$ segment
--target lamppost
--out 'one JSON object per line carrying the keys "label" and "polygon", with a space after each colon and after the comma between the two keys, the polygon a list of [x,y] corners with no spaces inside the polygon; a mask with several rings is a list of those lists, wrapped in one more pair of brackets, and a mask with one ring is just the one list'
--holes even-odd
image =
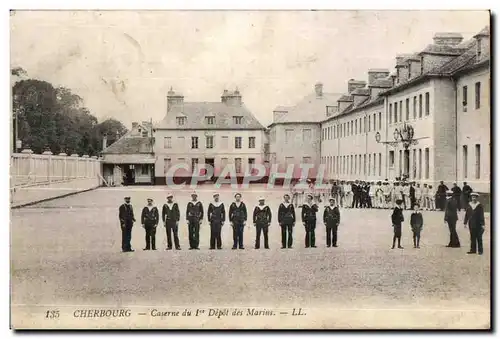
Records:
{"label": "lamppost", "polygon": [[377,143],[387,144],[394,148],[398,147],[398,145],[402,144],[404,148],[405,152],[405,164],[408,163],[408,166],[405,166],[405,175],[409,177],[409,154],[408,148],[412,145],[417,145],[419,140],[429,138],[427,137],[414,138],[414,128],[409,124],[405,122],[401,129],[395,128],[393,135],[394,141],[381,141],[381,136],[378,131],[375,135],[375,139]]}
{"label": "lamppost", "polygon": [[19,97],[16,93],[13,98],[14,100],[12,108],[13,108],[13,138],[14,143],[13,148],[14,153],[18,152],[22,147],[22,141],[18,138],[19,132],[18,132],[20,109],[19,107],[15,107],[17,102],[19,101]]}

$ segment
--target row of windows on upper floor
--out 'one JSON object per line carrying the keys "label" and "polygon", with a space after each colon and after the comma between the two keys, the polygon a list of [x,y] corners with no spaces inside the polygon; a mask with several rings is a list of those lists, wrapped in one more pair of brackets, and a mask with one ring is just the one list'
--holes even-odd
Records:
{"label": "row of windows on upper floor", "polygon": [[369,132],[374,131],[378,131],[382,129],[382,113],[378,112],[369,115],[362,118],[361,117],[350,121],[333,126],[326,127],[322,129],[322,140],[328,140],[340,138]]}
{"label": "row of windows on upper floor", "polygon": [[[214,149],[216,144],[215,143],[215,136],[205,136],[205,149]],[[229,136],[221,136],[221,140],[220,149],[229,149]],[[243,137],[234,137],[234,149],[243,149]],[[177,143],[176,148],[181,148],[181,149],[186,147],[186,138],[183,136],[179,136],[177,139]],[[191,149],[199,149],[199,137],[193,136],[191,139]],[[172,149],[172,137],[164,137],[164,149]],[[248,137],[248,149],[256,149],[256,137]]]}
{"label": "row of windows on upper floor", "polygon": [[[476,82],[474,88],[475,86],[475,109],[480,109],[481,105],[481,82]],[[468,86],[463,86],[462,89],[462,110],[463,112],[467,112],[468,104]]]}
{"label": "row of windows on upper floor", "polygon": [[[187,122],[187,117],[176,117],[176,122],[178,126],[182,126],[186,124]],[[216,117],[214,116],[206,116],[205,119],[206,124],[209,125],[215,125],[215,121]],[[233,122],[235,125],[239,125],[243,124],[243,116],[233,116]]]}

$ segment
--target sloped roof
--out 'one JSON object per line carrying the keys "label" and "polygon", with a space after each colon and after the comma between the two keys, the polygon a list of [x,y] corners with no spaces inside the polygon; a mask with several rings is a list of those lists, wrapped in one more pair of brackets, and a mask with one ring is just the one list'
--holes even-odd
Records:
{"label": "sloped roof", "polygon": [[365,96],[370,95],[370,89],[368,88],[357,88],[351,92],[351,95],[363,95]]}
{"label": "sloped roof", "polygon": [[393,81],[391,78],[386,78],[382,79],[377,79],[373,81],[373,83],[368,85],[368,87],[375,87],[384,88],[388,88],[392,87]]}
{"label": "sloped roof", "polygon": [[293,107],[291,107],[287,114],[281,119],[274,123],[318,123],[326,118],[326,106],[337,106],[337,101],[341,94],[335,93],[324,93],[319,98],[314,92],[305,97]]}
{"label": "sloped roof", "polygon": [[153,153],[152,138],[148,137],[123,137],[102,151],[103,154],[135,154]]}
{"label": "sloped roof", "polygon": [[[168,112],[163,120],[156,124],[154,128],[161,129],[231,129],[264,129],[263,125],[257,120],[244,104],[240,105],[233,105],[220,102],[184,102],[184,103],[173,105]],[[180,126],[177,125],[176,117],[183,116],[187,117],[185,125]],[[206,118],[211,116],[215,117],[215,123],[211,125],[207,124]],[[235,124],[233,117],[238,116],[243,117],[241,124]]]}
{"label": "sloped roof", "polygon": [[422,51],[418,54],[425,54],[425,53],[429,54],[448,55],[453,56],[457,56],[464,52],[464,49],[457,46],[441,45],[434,44],[430,44]]}
{"label": "sloped roof", "polygon": [[350,95],[343,95],[336,101],[344,101],[348,102],[353,101],[353,97]]}
{"label": "sloped roof", "polygon": [[294,107],[286,106],[278,106],[272,111],[278,111],[282,112],[284,111],[288,112],[289,110],[293,108]]}

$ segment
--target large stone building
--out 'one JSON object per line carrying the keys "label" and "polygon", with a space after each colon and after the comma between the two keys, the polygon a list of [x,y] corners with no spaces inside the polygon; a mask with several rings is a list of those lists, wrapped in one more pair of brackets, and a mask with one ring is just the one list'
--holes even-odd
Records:
{"label": "large stone building", "polygon": [[[154,133],[155,141],[154,152],[156,156],[155,171],[155,184],[165,184],[167,176],[183,180],[204,174],[196,170],[197,165],[205,164],[213,168],[215,178],[229,165],[234,165],[237,177],[241,178],[250,171],[253,164],[264,164],[266,143],[265,129],[242,102],[242,96],[238,90],[232,91],[224,90],[220,102],[185,102],[184,97],[171,89],[168,93],[167,100],[167,112],[165,118],[154,126]],[[185,168],[171,172],[171,168],[175,165],[181,165]]]}
{"label": "large stone building", "polygon": [[[288,107],[278,106],[273,112],[273,122],[268,128],[270,147],[269,145],[270,165],[277,164],[280,170],[285,170],[290,165],[295,165],[294,176],[296,177],[300,176],[300,168],[297,166],[302,163],[306,163],[313,164],[316,169],[320,162],[321,140],[321,121],[329,114],[333,114],[334,105],[341,95],[333,93],[323,93],[323,84],[317,83],[314,88],[314,92],[305,97],[293,107]],[[315,174],[312,169],[308,175],[314,176]]]}
{"label": "large stone building", "polygon": [[[490,137],[489,133],[490,115],[490,60],[489,29],[485,28],[471,40],[463,42],[461,34],[447,33],[437,33],[432,43],[419,53],[396,56],[396,74],[390,76],[388,70],[368,70],[368,87],[361,81],[350,80],[347,93],[337,101],[336,113],[322,121],[321,162],[327,167],[327,178],[374,180],[393,179],[405,175],[411,179],[436,185],[440,181],[467,181],[479,192],[489,192],[490,180]],[[414,132],[414,138],[418,140],[406,149],[402,143],[392,145],[383,142],[395,141],[395,136],[406,127],[411,126]]]}

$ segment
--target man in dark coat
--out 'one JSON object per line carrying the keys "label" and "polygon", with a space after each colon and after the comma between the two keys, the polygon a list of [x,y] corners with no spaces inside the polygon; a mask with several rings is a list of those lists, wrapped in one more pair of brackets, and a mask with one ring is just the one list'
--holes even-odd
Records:
{"label": "man in dark coat", "polygon": [[410,206],[412,210],[414,209],[416,202],[416,194],[414,184],[415,186],[415,182],[411,182],[410,185],[409,189],[410,205],[412,206]]}
{"label": "man in dark coat", "polygon": [[199,236],[200,226],[202,222],[204,216],[204,212],[202,203],[197,200],[197,193],[195,192],[191,193],[192,200],[187,204],[186,213],[186,218],[188,223],[190,250],[199,250]]}
{"label": "man in dark coat", "polygon": [[471,199],[471,194],[473,191],[471,187],[466,183],[468,182],[464,182],[463,184],[461,201],[462,207],[462,208],[467,209],[467,208]]}
{"label": "man in dark coat", "polygon": [[247,219],[247,212],[246,205],[241,201],[241,197],[242,197],[240,193],[235,193],[235,201],[230,205],[229,214],[229,219],[231,223],[233,230],[233,245],[232,249],[237,249],[239,245],[239,249],[244,249],[243,235],[244,231],[244,227],[246,223]]}
{"label": "man in dark coat", "polygon": [[445,185],[443,181],[440,181],[440,183],[438,187],[437,186],[436,201],[436,208],[442,211],[444,210],[446,201],[447,191],[449,190],[447,186]]}
{"label": "man in dark coat", "polygon": [[452,192],[452,197],[456,202],[458,211],[462,210],[461,209],[461,200],[462,190],[458,187],[456,183],[453,183]]}
{"label": "man in dark coat", "polygon": [[476,253],[476,249],[479,255],[483,255],[483,245],[482,238],[484,231],[485,225],[484,214],[484,210],[482,204],[477,200],[479,195],[478,193],[471,193],[471,201],[467,207],[464,222],[466,226],[468,222],[469,227],[471,242],[470,250],[467,254],[472,254]]}
{"label": "man in dark coat", "polygon": [[398,199],[394,202],[396,203],[396,207],[395,207],[391,216],[391,220],[394,232],[393,238],[392,249],[396,248],[395,247],[396,239],[397,239],[399,249],[404,249],[401,245],[402,225],[402,223],[404,220],[402,205],[403,201],[400,199]]}
{"label": "man in dark coat", "polygon": [[340,221],[340,212],[338,206],[337,206],[334,198],[330,198],[329,201],[330,205],[325,207],[323,215],[323,221],[325,225],[326,229],[326,243],[327,247],[334,246],[332,247],[337,247],[337,234],[338,228]]}
{"label": "man in dark coat", "polygon": [[131,247],[131,235],[133,224],[136,220],[134,216],[133,208],[130,203],[131,197],[124,197],[125,203],[119,207],[119,218],[122,234],[122,252],[135,252]]}
{"label": "man in dark coat", "polygon": [[143,208],[141,216],[141,222],[142,226],[145,230],[146,247],[142,250],[156,250],[156,242],[155,238],[156,234],[156,230],[159,220],[159,213],[157,207],[153,205],[153,199],[149,198],[147,200],[147,205]]}
{"label": "man in dark coat", "polygon": [[174,242],[176,250],[180,250],[180,247],[178,233],[178,226],[180,218],[180,213],[179,208],[177,203],[173,201],[173,194],[167,194],[167,203],[163,205],[162,212],[162,218],[164,225],[166,229],[167,239],[167,250],[172,250],[172,232],[173,234]]}
{"label": "man in dark coat", "polygon": [[315,235],[316,221],[317,219],[316,214],[318,211],[318,207],[313,201],[313,195],[309,194],[306,201],[302,206],[302,210],[301,217],[303,223],[305,227],[306,234],[305,235],[305,247],[307,248],[311,247],[316,249],[315,242]]}
{"label": "man in dark coat", "polygon": [[419,245],[421,232],[423,228],[423,217],[420,211],[420,207],[419,204],[415,204],[414,207],[414,211],[411,215],[410,220],[410,224],[413,234],[413,238],[414,248],[420,249]]}
{"label": "man in dark coat", "polygon": [[210,242],[210,249],[212,250],[216,248],[218,249],[222,249],[221,232],[222,227],[226,219],[225,208],[223,203],[219,201],[219,193],[215,193],[213,196],[214,198],[214,202],[210,202],[207,213],[208,219],[210,226],[211,231]]}
{"label": "man in dark coat", "polygon": [[268,231],[272,218],[272,214],[270,208],[265,203],[265,198],[259,198],[259,204],[255,208],[253,214],[253,223],[256,229],[256,234],[255,249],[260,249],[260,244],[261,232],[264,236],[264,245],[265,249],[269,249],[268,235]]}
{"label": "man in dark coat", "polygon": [[445,211],[444,220],[448,225],[450,233],[450,238],[449,243],[446,247],[458,248],[460,247],[460,243],[457,231],[456,230],[456,226],[458,218],[458,214],[457,210],[458,210],[457,204],[455,200],[452,196],[453,192],[451,191],[446,192],[447,198],[445,205]]}
{"label": "man in dark coat", "polygon": [[292,248],[293,242],[293,228],[295,224],[296,218],[294,206],[290,202],[290,197],[287,193],[284,196],[284,201],[279,205],[278,214],[278,222],[281,228],[281,233],[282,249],[288,248]]}
{"label": "man in dark coat", "polygon": [[358,208],[360,203],[360,197],[361,189],[359,184],[358,186],[359,181],[357,179],[356,181],[352,183],[351,188],[353,197],[352,204],[351,208]]}

